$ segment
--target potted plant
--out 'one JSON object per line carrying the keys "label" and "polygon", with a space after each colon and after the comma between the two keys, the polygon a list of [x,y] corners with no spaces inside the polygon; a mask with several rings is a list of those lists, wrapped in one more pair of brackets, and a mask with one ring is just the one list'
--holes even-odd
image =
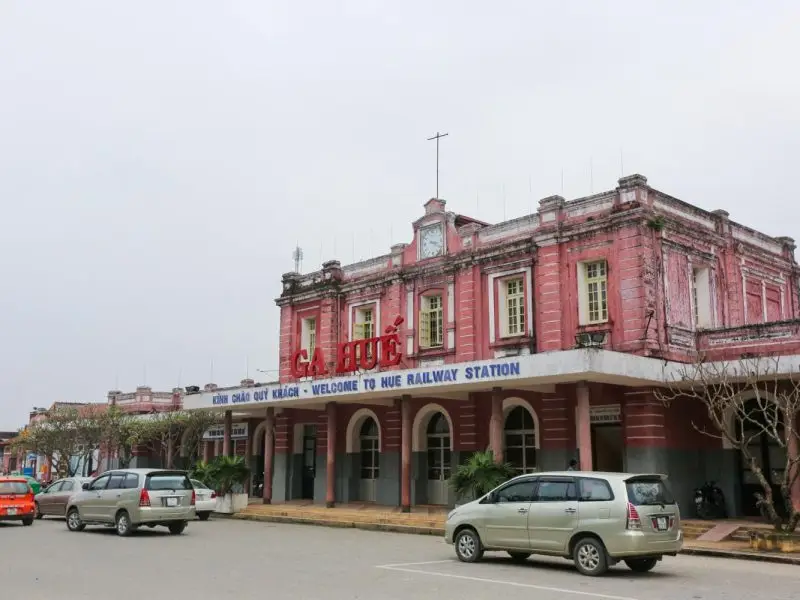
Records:
{"label": "potted plant", "polygon": [[480,498],[504,482],[518,474],[510,463],[499,463],[495,461],[493,452],[488,450],[474,453],[467,461],[458,466],[450,480],[450,485],[457,497],[468,501]]}
{"label": "potted plant", "polygon": [[250,475],[250,470],[242,457],[237,456],[231,457],[225,456],[217,457],[211,464],[207,475],[212,482],[203,482],[213,487],[217,493],[215,513],[233,514],[242,510],[247,507],[248,499],[244,486]]}

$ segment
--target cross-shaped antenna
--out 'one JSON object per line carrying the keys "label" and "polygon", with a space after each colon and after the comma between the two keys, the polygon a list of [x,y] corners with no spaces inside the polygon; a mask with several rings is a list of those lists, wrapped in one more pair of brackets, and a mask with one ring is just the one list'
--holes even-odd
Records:
{"label": "cross-shaped antenna", "polygon": [[449,135],[449,133],[439,133],[438,130],[436,135],[427,139],[429,141],[436,140],[436,198],[439,199],[439,143],[440,139]]}

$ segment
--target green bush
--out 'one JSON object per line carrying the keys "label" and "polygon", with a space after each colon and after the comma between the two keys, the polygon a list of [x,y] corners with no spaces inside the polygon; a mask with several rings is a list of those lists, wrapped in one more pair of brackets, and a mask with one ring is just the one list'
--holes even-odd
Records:
{"label": "green bush", "polygon": [[220,456],[209,462],[198,462],[192,470],[191,476],[213,489],[220,495],[225,495],[229,493],[240,493],[244,491],[244,486],[250,475],[250,470],[242,456]]}
{"label": "green bush", "polygon": [[517,474],[511,463],[495,463],[493,452],[489,451],[483,451],[474,453],[464,464],[459,465],[449,482],[456,495],[460,498],[479,498]]}

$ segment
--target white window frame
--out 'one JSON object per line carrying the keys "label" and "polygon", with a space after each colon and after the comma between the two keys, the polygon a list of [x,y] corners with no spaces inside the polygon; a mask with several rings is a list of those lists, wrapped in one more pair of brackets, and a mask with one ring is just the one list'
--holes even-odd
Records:
{"label": "white window frame", "polygon": [[701,266],[695,266],[690,264],[690,294],[692,306],[693,322],[695,329],[705,329],[713,327],[712,295],[711,290],[711,271],[709,267]]}
{"label": "white window frame", "polygon": [[[495,307],[496,300],[502,303],[502,298],[496,298],[495,291],[496,280],[515,276],[523,278],[525,282],[527,322],[525,324],[525,336],[531,336],[533,329],[533,317],[532,269],[528,267],[488,274],[487,280],[487,289],[489,316],[489,340],[490,344],[494,344],[498,338],[503,338],[502,317],[503,312],[499,307]],[[497,331],[497,325],[500,325],[500,331]]]}
{"label": "white window frame", "polygon": [[[301,323],[301,343],[300,348],[307,351],[307,357],[306,362],[310,362],[313,357],[314,351],[316,347],[318,331],[318,320],[316,316],[302,318]],[[311,326],[312,322],[314,324],[313,329]]]}
{"label": "white window frame", "polygon": [[[499,282],[498,291],[498,313],[501,336],[501,338],[521,337],[526,336],[529,330],[528,323],[529,314],[527,310],[526,293],[526,281],[523,273],[518,276],[512,276]],[[518,290],[514,295],[516,307],[521,316],[521,322],[517,331],[511,333],[509,284],[518,282]]]}
{"label": "white window frame", "polygon": [[[419,347],[424,350],[444,348],[444,297],[442,292],[434,294],[424,295],[420,297],[419,323]],[[438,330],[439,335],[437,340],[431,339],[430,326],[430,319],[438,318],[439,325]],[[423,334],[426,328],[426,322],[429,331],[427,338],[427,344],[423,344],[424,339]],[[431,302],[434,298],[438,300],[438,306],[431,309]]]}
{"label": "white window frame", "polygon": [[[604,258],[599,258],[595,259],[583,261],[577,263],[577,270],[579,322],[580,326],[603,324],[608,322],[609,318],[609,293],[608,289],[609,275],[608,261]],[[587,271],[589,266],[600,263],[605,264],[604,276],[596,278],[599,282],[605,281],[605,314],[601,314],[599,319],[590,319],[589,314],[589,288],[590,282],[587,277]],[[598,290],[598,294],[601,298],[601,290]]]}

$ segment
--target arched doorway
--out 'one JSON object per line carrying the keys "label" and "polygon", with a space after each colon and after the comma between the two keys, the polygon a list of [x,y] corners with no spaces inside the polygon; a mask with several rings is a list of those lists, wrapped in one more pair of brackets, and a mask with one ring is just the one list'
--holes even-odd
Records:
{"label": "arched doorway", "polygon": [[364,420],[359,432],[360,462],[360,478],[359,497],[362,501],[375,502],[377,493],[377,481],[379,476],[380,440],[378,425],[374,418],[368,416]]}
{"label": "arched doorway", "polygon": [[427,453],[427,477],[428,481],[427,488],[427,496],[429,504],[447,504],[447,491],[448,481],[451,475],[451,433],[448,421],[442,412],[437,412],[432,415],[426,429]]}
{"label": "arched doorway", "polygon": [[[777,437],[783,438],[783,426],[776,407],[770,403],[753,399],[744,405],[737,429],[743,435],[743,439],[748,440],[747,453],[754,458],[756,464],[771,485],[775,506],[779,513],[785,510],[781,497],[780,484],[784,477],[787,462],[784,448],[779,444],[775,434],[766,433],[764,429],[776,423]],[[745,516],[761,516],[755,495],[758,493],[763,494],[763,489],[749,462],[741,451],[739,454],[742,511]]]}
{"label": "arched doorway", "polygon": [[521,474],[535,471],[537,466],[536,424],[532,413],[523,406],[518,405],[513,407],[507,414],[504,425],[504,448],[505,460],[509,463]]}

